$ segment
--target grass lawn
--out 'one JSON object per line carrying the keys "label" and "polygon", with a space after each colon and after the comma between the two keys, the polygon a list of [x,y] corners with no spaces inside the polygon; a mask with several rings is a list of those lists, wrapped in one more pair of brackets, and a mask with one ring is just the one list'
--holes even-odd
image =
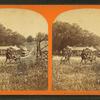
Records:
{"label": "grass lawn", "polygon": [[53,90],[100,90],[100,58],[97,58],[96,63],[92,64],[87,64],[81,65],[80,62],[81,59],[77,57],[72,57],[71,60],[71,64],[62,64],[58,63],[60,62],[60,57],[53,57]]}
{"label": "grass lawn", "polygon": [[4,63],[5,58],[2,58],[0,62],[0,90],[46,90],[48,86],[48,78],[47,74],[48,76],[47,71],[48,73],[47,67],[43,66],[35,65],[27,66],[20,64],[12,63],[2,64],[3,61]]}

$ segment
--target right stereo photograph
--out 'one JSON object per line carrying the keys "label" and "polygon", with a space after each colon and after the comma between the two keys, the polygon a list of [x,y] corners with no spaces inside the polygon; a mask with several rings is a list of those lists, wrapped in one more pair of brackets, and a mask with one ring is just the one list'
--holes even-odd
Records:
{"label": "right stereo photograph", "polygon": [[100,9],[95,9],[87,8],[85,9],[76,9],[63,12],[57,16],[52,25],[52,63],[53,76],[52,74],[53,82],[53,90],[100,90]]}

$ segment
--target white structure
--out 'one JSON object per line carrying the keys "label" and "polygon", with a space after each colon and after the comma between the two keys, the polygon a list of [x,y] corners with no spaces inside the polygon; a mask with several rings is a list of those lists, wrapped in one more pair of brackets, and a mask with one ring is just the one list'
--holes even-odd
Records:
{"label": "white structure", "polygon": [[93,52],[98,51],[93,47],[78,47],[74,46],[76,47],[72,46],[74,47],[70,47],[72,51],[74,56],[79,56],[81,54],[82,50],[87,48],[93,51]]}
{"label": "white structure", "polygon": [[16,46],[0,46],[0,55],[5,55],[7,49],[11,47],[12,48],[15,50],[19,50],[20,49]]}
{"label": "white structure", "polygon": [[96,49],[92,47],[71,47],[71,49],[75,51],[75,50],[78,51],[82,51],[84,49],[88,48],[93,51],[96,51]]}

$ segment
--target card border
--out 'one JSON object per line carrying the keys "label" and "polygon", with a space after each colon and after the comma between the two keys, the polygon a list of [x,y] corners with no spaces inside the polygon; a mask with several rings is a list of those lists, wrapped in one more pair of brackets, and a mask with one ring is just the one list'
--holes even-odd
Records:
{"label": "card border", "polygon": [[48,22],[48,30],[49,34],[48,32],[49,37],[48,39],[49,43],[48,58],[49,62],[48,60],[48,90],[38,91],[40,90],[36,91],[38,90],[28,91],[29,90],[25,91],[27,90],[23,91],[10,90],[8,91],[9,90],[5,91],[7,90],[0,91],[0,95],[100,95],[100,91],[99,90],[93,91],[79,91],[63,90],[65,91],[60,90],[54,91],[56,90],[52,90],[52,77],[51,79],[52,75],[52,24],[55,18],[61,13],[65,11],[75,10],[76,9],[91,8],[100,9],[100,6],[98,5],[0,5],[0,9],[3,8],[14,8],[23,9],[27,9],[35,11],[39,13],[43,16],[45,17]]}

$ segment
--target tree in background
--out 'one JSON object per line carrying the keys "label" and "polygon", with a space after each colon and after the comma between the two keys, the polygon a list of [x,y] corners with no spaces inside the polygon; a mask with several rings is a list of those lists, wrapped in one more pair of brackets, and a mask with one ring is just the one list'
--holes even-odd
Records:
{"label": "tree in background", "polygon": [[5,28],[1,23],[0,25],[0,45],[21,45],[22,44],[26,41],[25,37],[20,34],[16,32],[14,32],[10,29]]}
{"label": "tree in background", "polygon": [[34,38],[30,35],[29,35],[26,40],[28,41],[26,42],[33,42],[34,40]]}
{"label": "tree in background", "polygon": [[53,53],[58,52],[59,52],[65,47],[68,45],[71,46],[95,46],[100,44],[100,37],[92,33],[87,30],[82,29],[79,25],[75,23],[71,24],[70,24],[66,22],[62,22],[58,21],[54,23],[53,22],[52,31],[52,39],[53,43],[52,41],[53,45],[52,43],[53,49]]}
{"label": "tree in background", "polygon": [[22,44],[26,41],[25,37],[18,33],[17,32],[13,32],[13,36],[12,34],[11,38],[12,43],[13,41],[12,45],[18,45],[16,46],[22,45],[24,45]]}

